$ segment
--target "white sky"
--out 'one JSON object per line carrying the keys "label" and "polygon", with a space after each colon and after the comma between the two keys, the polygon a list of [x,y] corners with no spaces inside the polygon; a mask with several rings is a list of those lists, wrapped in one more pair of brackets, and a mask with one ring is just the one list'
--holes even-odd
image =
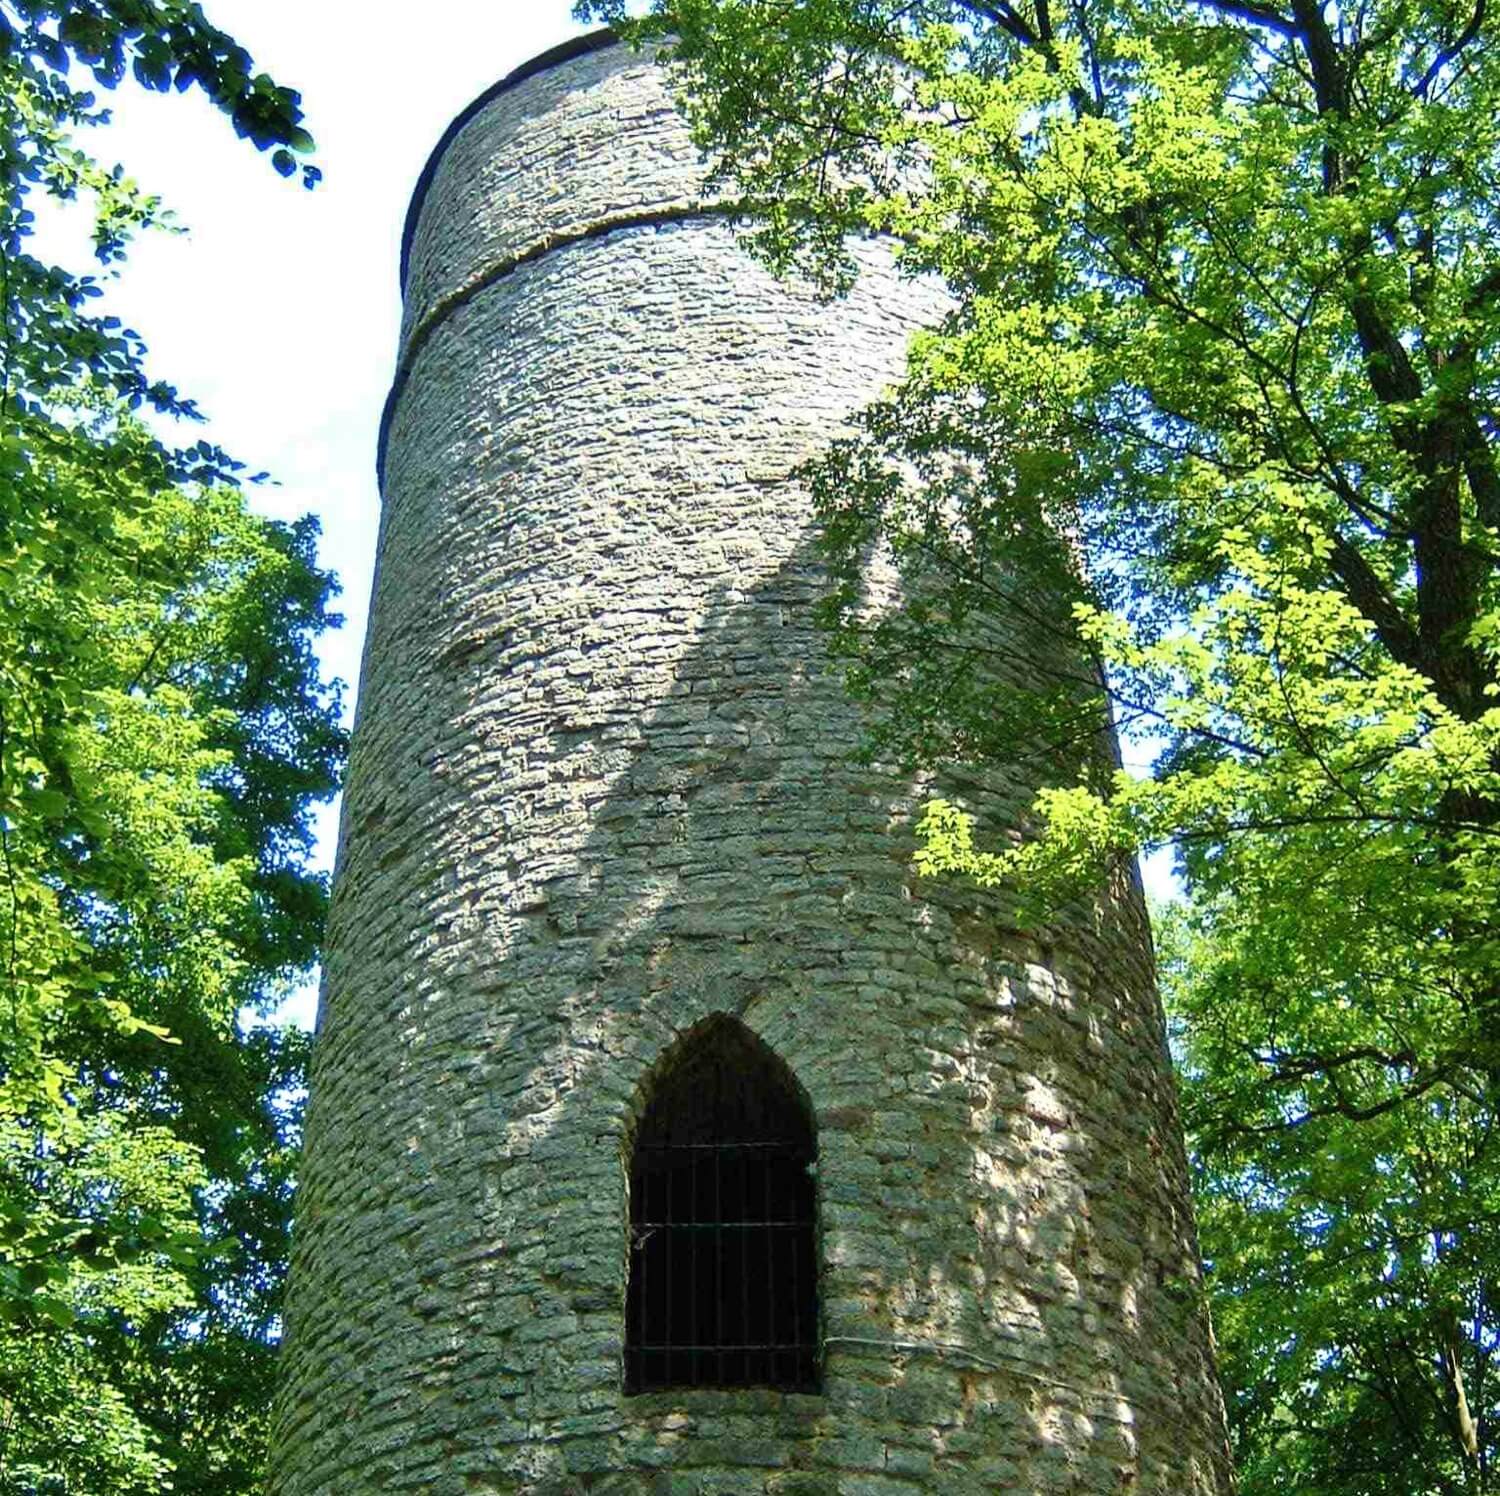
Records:
{"label": "white sky", "polygon": [[[163,197],[189,231],[180,236],[149,234],[137,241],[105,304],[142,333],[150,346],[149,371],[198,401],[209,420],[207,429],[180,427],[184,442],[206,435],[256,471],[269,470],[279,485],[253,491],[255,506],[281,518],[314,512],[322,521],[321,561],[341,577],[344,625],[320,650],[328,672],[346,681],[352,706],[368,602],[379,509],[374,464],[379,416],[393,372],[399,316],[399,246],[406,207],[420,170],[449,121],[480,92],[526,59],[584,29],[570,19],[570,0],[425,0],[419,16],[386,0],[207,0],[205,11],[251,52],[258,68],[299,91],[325,179],[312,193],[276,172],[199,94],[155,96],[126,83],[103,99],[116,113],[111,125],[81,143]],[[85,269],[81,251],[55,228],[38,239],[37,251]],[[336,813],[321,817],[320,860],[331,864]],[[310,992],[291,1005],[298,1019],[311,1020]]]}
{"label": "white sky", "polygon": [[[312,193],[273,172],[268,157],[240,138],[199,92],[155,96],[126,83],[100,97],[116,118],[79,142],[110,165],[118,160],[147,190],[160,194],[189,232],[176,237],[152,232],[138,239],[103,304],[143,334],[150,348],[149,371],[199,402],[209,426],[175,428],[184,442],[206,437],[278,483],[251,491],[256,508],[284,519],[312,511],[322,520],[321,562],[340,575],[345,626],[323,642],[326,671],[346,681],[352,706],[369,595],[379,508],[374,466],[378,421],[393,371],[399,318],[399,246],[406,207],[424,161],[452,118],[485,88],[531,56],[579,32],[567,0],[426,0],[419,16],[386,0],[206,0],[205,11],[251,52],[258,69],[299,90],[325,178]],[[82,271],[91,267],[79,235],[54,219],[37,238],[34,251]],[[320,861],[331,864],[337,810],[321,816]],[[289,1005],[292,1016],[311,1021],[310,990]]]}
{"label": "white sky", "polygon": [[285,179],[198,94],[155,96],[126,84],[103,98],[116,112],[110,127],[88,133],[85,145],[163,197],[189,231],[180,237],[149,233],[137,241],[107,304],[148,340],[150,370],[198,400],[210,423],[205,432],[179,426],[184,441],[207,435],[255,471],[268,470],[279,483],[251,495],[257,507],[283,518],[314,511],[323,521],[322,561],[341,576],[346,625],[323,649],[330,672],[355,685],[379,512],[374,466],[377,423],[393,370],[399,314],[399,244],[406,207],[421,167],[449,121],[476,95],[523,60],[579,31],[564,0],[426,0],[417,24],[409,7],[344,0],[207,0],[206,11],[251,51],[257,66],[300,92],[325,179],[312,193]]}

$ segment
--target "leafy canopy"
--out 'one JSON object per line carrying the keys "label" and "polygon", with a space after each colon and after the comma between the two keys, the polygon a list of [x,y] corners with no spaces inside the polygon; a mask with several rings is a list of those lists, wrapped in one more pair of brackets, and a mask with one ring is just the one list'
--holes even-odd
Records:
{"label": "leafy canopy", "polygon": [[205,441],[175,449],[151,434],[132,411],[197,418],[193,403],[147,373],[141,336],[98,309],[99,276],[47,263],[30,251],[38,198],[85,201],[103,274],[120,261],[133,232],[165,223],[160,201],[76,143],[80,130],[107,122],[94,91],[131,75],[149,89],[200,87],[286,176],[310,147],[295,94],[252,70],[250,57],[194,5],[175,0],[0,0],[0,242],[4,294],[0,382],[0,1491],[248,1491],[254,1488],[285,1244],[303,1040],[242,1022],[246,1009],[266,1009],[314,959],[326,890],[309,865],[312,804],[333,792],[345,748],[337,692],[321,681],[311,645],[331,623],[332,579],[315,565],[316,524],[274,525],[249,513],[230,458]]}

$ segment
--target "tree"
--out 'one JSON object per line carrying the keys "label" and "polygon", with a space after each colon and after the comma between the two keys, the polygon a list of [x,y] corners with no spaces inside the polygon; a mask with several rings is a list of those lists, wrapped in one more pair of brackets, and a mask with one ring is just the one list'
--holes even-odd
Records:
{"label": "tree", "polygon": [[[993,849],[970,807],[934,801],[921,819],[921,869],[1009,885],[1035,918],[1137,847],[1174,845],[1191,895],[1170,963],[1207,1250],[1236,1441],[1247,1490],[1352,1493],[1494,1490],[1500,1407],[1494,1374],[1500,985],[1493,914],[1500,889],[1500,632],[1495,569],[1500,527],[1500,67],[1483,0],[1371,0],[1348,8],[1301,0],[660,0],[632,20],[625,0],[585,0],[579,11],[670,46],[697,136],[752,223],[750,244],[774,266],[837,289],[851,271],[848,235],[894,235],[910,272],[941,276],[955,299],[947,321],[915,340],[906,380],[809,472],[836,583],[825,616],[854,690],[880,708],[869,750],[914,761],[1046,755],[1056,772],[1030,819]],[[884,547],[907,575],[907,604],[872,618],[860,582],[871,549]],[[1151,774],[1120,771],[1097,750],[1106,710],[1159,750]],[[1099,675],[1074,663],[1079,643],[1098,657]]]}
{"label": "tree", "polygon": [[303,1039],[247,1023],[314,961],[326,890],[309,865],[311,805],[333,793],[344,749],[337,691],[320,681],[311,643],[331,623],[332,579],[315,566],[316,523],[272,524],[248,512],[233,461],[205,441],[176,450],[151,434],[135,411],[196,419],[193,404],[146,374],[142,338],[91,308],[99,283],[28,254],[34,195],[92,198],[98,259],[117,263],[134,231],[163,221],[159,202],[76,146],[74,132],[108,118],[76,76],[112,88],[128,71],[150,89],[199,87],[289,176],[309,146],[295,94],[252,72],[249,56],[186,0],[0,0],[0,229],[4,302],[0,397],[0,1491],[253,1490],[284,1253]]}

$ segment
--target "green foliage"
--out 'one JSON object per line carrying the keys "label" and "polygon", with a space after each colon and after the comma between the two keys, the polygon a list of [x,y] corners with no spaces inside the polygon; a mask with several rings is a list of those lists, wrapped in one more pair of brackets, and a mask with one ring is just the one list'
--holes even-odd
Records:
{"label": "green foliage", "polygon": [[[1184,1027],[1185,1088],[1234,1432],[1247,1492],[1393,1493],[1493,1491],[1500,1452],[1496,1104],[1500,1091],[1500,957],[1492,918],[1500,892],[1500,630],[1495,563],[1500,551],[1500,62],[1482,2],[1377,0],[1353,9],[1253,0],[675,0],[632,22],[622,0],[581,5],[637,38],[669,35],[697,136],[759,216],[750,241],[776,267],[843,284],[850,233],[893,234],[911,273],[942,277],[954,311],[914,343],[907,379],[809,473],[836,578],[826,618],[855,690],[883,709],[870,750],[912,760],[1042,758],[1048,779],[1024,841],[987,851],[968,807],[934,802],[922,819],[922,869],[1005,883],[1032,909],[1050,907],[1136,847],[1174,845],[1193,901],[1173,928],[1171,993]],[[1101,746],[1106,710],[1160,750],[1151,775],[1122,772]],[[907,578],[907,603],[876,614],[863,589],[869,555],[884,550]]]}
{"label": "green foliage", "polygon": [[[1186,1111],[1197,1142],[1193,1157],[1201,1243],[1210,1272],[1222,1369],[1238,1433],[1242,1484],[1247,1491],[1332,1493],[1486,1491],[1487,1462],[1465,1456],[1448,1357],[1456,1358],[1479,1454],[1490,1448],[1495,1393],[1486,1374],[1500,1180],[1484,1055],[1469,1053],[1439,1069],[1430,1058],[1452,1036],[1453,1018],[1441,995],[1416,986],[1407,1002],[1378,981],[1330,1000],[1288,986],[1278,941],[1301,931],[1222,927],[1219,918],[1177,910],[1158,922],[1168,1000],[1180,1017]],[[1403,974],[1397,931],[1392,955],[1391,982]],[[1266,975],[1276,986],[1254,982],[1264,946]]]}
{"label": "green foliage", "polygon": [[295,95],[250,72],[250,58],[191,4],[154,0],[54,4],[5,0],[0,5],[0,165],[4,292],[0,403],[0,1492],[249,1492],[256,1484],[285,1250],[304,1038],[247,1023],[246,1012],[268,1010],[315,958],[326,889],[309,867],[311,805],[334,791],[344,749],[337,692],[321,683],[311,645],[331,623],[332,579],[315,566],[316,523],[272,524],[249,513],[230,459],[206,442],[170,450],[130,413],[142,407],[191,419],[193,405],[145,373],[140,336],[90,309],[99,284],[28,254],[35,194],[91,200],[99,261],[118,262],[133,231],[165,223],[160,202],[74,145],[73,132],[108,118],[73,80],[79,72],[110,88],[129,70],[147,88],[200,86],[260,148],[308,150]]}

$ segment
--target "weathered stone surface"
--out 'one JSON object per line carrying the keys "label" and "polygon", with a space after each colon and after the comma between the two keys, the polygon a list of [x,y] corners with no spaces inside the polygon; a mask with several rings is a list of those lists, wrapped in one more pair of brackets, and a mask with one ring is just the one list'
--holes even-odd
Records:
{"label": "weathered stone surface", "polygon": [[[877,245],[850,299],[829,307],[757,270],[711,213],[643,223],[640,208],[694,203],[696,163],[651,63],[615,47],[563,61],[491,99],[450,145],[423,205],[408,287],[408,367],[389,432],[380,556],[342,838],[312,1091],[272,1489],[279,1496],[358,1492],[859,1493],[1226,1493],[1221,1412],[1200,1305],[1182,1147],[1139,890],[1128,882],[1039,941],[1010,929],[1002,901],[914,882],[904,828],[920,788],[849,760],[860,723],[824,660],[807,608],[820,583],[806,497],[786,475],[900,371],[908,330],[941,308],[935,290],[900,280]],[[818,1128],[824,1391],[621,1393],[628,1141],[656,1060],[683,1031],[715,1012],[735,1013],[786,1061],[808,1094]],[[1030,800],[1031,783],[984,777],[945,786],[1002,822]]]}

